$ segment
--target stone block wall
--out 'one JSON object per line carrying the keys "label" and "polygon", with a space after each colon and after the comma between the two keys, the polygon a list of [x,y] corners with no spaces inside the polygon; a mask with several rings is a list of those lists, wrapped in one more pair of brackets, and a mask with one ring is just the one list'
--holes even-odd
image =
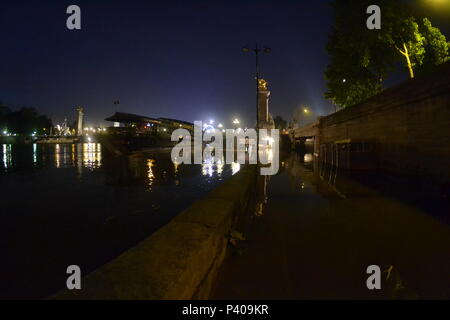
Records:
{"label": "stone block wall", "polygon": [[381,169],[411,175],[419,175],[443,181],[450,181],[450,63],[441,66],[438,72],[404,82],[398,86],[389,89],[361,104],[349,107],[331,115],[319,119],[318,133],[317,137],[320,145],[348,139],[355,141],[374,142],[377,148],[378,164]]}

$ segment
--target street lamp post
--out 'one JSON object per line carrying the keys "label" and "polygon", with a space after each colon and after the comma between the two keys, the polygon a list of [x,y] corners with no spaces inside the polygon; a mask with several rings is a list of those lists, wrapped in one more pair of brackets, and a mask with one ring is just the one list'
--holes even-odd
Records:
{"label": "street lamp post", "polygon": [[[259,127],[259,75],[259,54],[262,50],[265,53],[269,53],[271,52],[271,48],[265,47],[262,49],[259,48],[257,43],[254,49],[252,49],[255,53],[255,61],[256,73],[255,77],[256,83],[256,126],[257,130]],[[251,50],[247,47],[243,47],[242,50],[245,53],[249,53],[250,51]]]}
{"label": "street lamp post", "polygon": [[[259,127],[259,54],[261,50],[265,53],[269,53],[271,52],[271,48],[265,47],[262,48],[264,49],[260,49],[257,43],[255,47],[253,50],[255,53],[255,64],[256,70],[255,74],[256,94],[256,128],[258,131]],[[258,136],[257,134],[256,141],[256,156],[257,162],[259,157],[258,158],[259,141]],[[250,49],[246,47],[245,47],[241,50],[245,53],[249,53]]]}

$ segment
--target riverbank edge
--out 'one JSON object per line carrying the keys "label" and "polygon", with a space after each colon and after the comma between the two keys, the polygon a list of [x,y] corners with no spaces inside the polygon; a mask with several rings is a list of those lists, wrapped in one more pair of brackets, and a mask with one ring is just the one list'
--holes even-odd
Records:
{"label": "riverbank edge", "polygon": [[256,165],[245,165],[240,171],[175,217],[169,223],[135,246],[103,266],[82,278],[81,283],[81,290],[64,290],[48,299],[84,299],[88,300],[103,299],[146,299],[157,300],[168,299],[172,300],[195,299],[208,299],[218,270],[226,256],[230,232],[235,224],[237,217],[248,209],[254,204],[255,192],[253,186],[258,171]]}

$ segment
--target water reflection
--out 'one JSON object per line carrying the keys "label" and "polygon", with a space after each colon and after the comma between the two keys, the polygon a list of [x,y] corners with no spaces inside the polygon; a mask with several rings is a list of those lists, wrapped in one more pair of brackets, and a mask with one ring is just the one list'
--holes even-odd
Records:
{"label": "water reflection", "polygon": [[148,169],[147,173],[148,181],[148,186],[151,191],[151,189],[155,176],[152,168],[154,165],[155,160],[151,159],[147,159],[147,167]]}
{"label": "water reflection", "polygon": [[71,144],[62,144],[46,145],[34,143],[30,145],[20,145],[2,144],[0,150],[1,155],[0,169],[8,170],[16,168],[31,167],[42,167],[53,166],[57,168],[67,168],[72,167],[93,169],[97,169],[101,167],[102,163],[102,154],[101,145],[97,143]]}
{"label": "water reflection", "polygon": [[215,171],[214,168],[216,168],[216,166],[213,162],[213,159],[205,159],[203,160],[202,169],[202,175],[211,177]]}
{"label": "water reflection", "polygon": [[240,163],[236,162],[234,162],[231,164],[232,174],[232,175],[237,174],[235,173],[239,172],[240,168]]}
{"label": "water reflection", "polygon": [[37,162],[37,144],[34,143],[33,146],[33,164],[36,164]]}
{"label": "water reflection", "polygon": [[93,169],[100,168],[102,159],[101,146],[99,143],[84,143],[83,146],[83,164],[86,168]]}
{"label": "water reflection", "polygon": [[4,168],[6,169],[11,166],[12,157],[11,156],[11,144],[3,144],[2,147],[2,163]]}
{"label": "water reflection", "polygon": [[61,145],[57,144],[55,146],[55,166],[58,168],[60,168],[60,146]]}
{"label": "water reflection", "polygon": [[[216,174],[220,177],[224,169],[225,162],[224,157],[223,157],[215,162],[215,158],[213,157],[206,157],[203,159],[202,168],[202,175],[210,177]],[[237,173],[240,169],[240,164],[237,162],[233,162],[231,163],[232,175],[233,175]]]}
{"label": "water reflection", "polygon": [[267,190],[268,182],[270,178],[270,176],[264,175],[258,175],[256,179],[256,200],[255,215],[258,216],[262,216],[264,212],[265,207],[267,203],[268,198],[267,194]]}
{"label": "water reflection", "polygon": [[310,162],[313,161],[313,157],[311,153],[306,153],[304,156],[304,160],[305,164],[306,162]]}

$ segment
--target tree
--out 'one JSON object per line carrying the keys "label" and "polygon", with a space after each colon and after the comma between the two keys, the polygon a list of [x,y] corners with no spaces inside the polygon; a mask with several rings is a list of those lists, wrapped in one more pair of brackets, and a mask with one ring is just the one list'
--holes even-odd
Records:
{"label": "tree", "polygon": [[287,121],[282,118],[282,117],[278,115],[274,118],[275,128],[280,130],[288,128],[287,127]]}
{"label": "tree", "polygon": [[419,30],[424,37],[424,46],[425,52],[424,56],[423,63],[419,68],[418,71],[422,73],[433,71],[437,66],[450,60],[449,52],[450,46],[450,42],[447,42],[445,35],[443,35],[437,27],[433,27],[429,19],[423,17],[422,23]]}
{"label": "tree", "polygon": [[325,93],[325,97],[337,105],[344,107],[359,103],[369,98],[383,90],[383,82],[391,72],[395,70],[396,62],[403,62],[407,69],[410,78],[414,78],[416,71],[421,72],[432,70],[437,65],[449,60],[448,56],[449,44],[438,28],[433,27],[427,18],[415,18],[403,1],[380,0],[378,3],[382,10],[382,24],[379,30],[368,30],[365,23],[367,18],[366,9],[372,2],[368,0],[337,0],[332,3],[335,17],[335,24],[330,34],[326,48],[330,56],[330,62],[325,72],[326,85],[328,89]]}
{"label": "tree", "polygon": [[366,9],[371,3],[365,0],[336,0],[332,4],[335,19],[335,23],[329,36],[326,49],[330,57],[330,62],[325,71],[325,78],[328,90],[325,94],[326,98],[331,100],[334,104],[344,107],[356,104],[382,91],[382,82],[393,69],[396,61],[395,53],[383,42],[379,41],[381,30],[368,30],[366,26]]}
{"label": "tree", "polygon": [[424,42],[425,38],[419,31],[419,27],[415,17],[411,16],[410,11],[398,2],[398,3],[387,6],[383,8],[383,14],[382,31],[379,35],[379,41],[386,44],[390,47],[395,49],[401,56],[408,70],[410,78],[414,78],[414,69],[418,66],[422,65],[425,53]]}
{"label": "tree", "polygon": [[32,108],[22,107],[20,110],[7,114],[4,119],[5,121],[5,125],[10,132],[18,134],[29,135],[35,132],[38,134],[44,133],[44,128],[48,128],[52,125],[52,121],[45,115],[39,115],[36,109]]}

